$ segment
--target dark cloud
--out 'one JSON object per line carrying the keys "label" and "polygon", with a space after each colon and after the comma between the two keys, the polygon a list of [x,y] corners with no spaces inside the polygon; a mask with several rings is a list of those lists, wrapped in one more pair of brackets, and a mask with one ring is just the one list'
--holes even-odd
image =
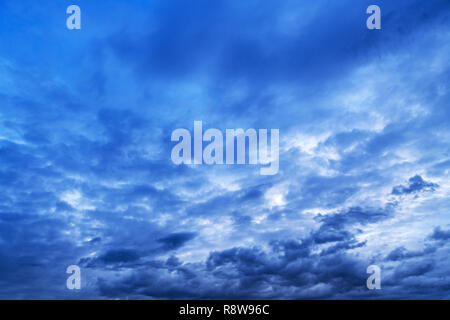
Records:
{"label": "dark cloud", "polygon": [[125,295],[145,296],[156,298],[164,298],[179,299],[188,297],[193,298],[211,298],[215,299],[226,298],[280,298],[288,296],[300,298],[322,298],[331,297],[339,291],[359,290],[364,284],[364,268],[360,261],[346,254],[331,254],[320,259],[312,254],[294,255],[303,244],[294,240],[289,242],[274,244],[274,251],[266,252],[257,247],[249,248],[240,247],[211,253],[205,265],[175,264],[169,264],[171,274],[164,268],[151,272],[146,271],[136,272],[134,276],[124,278],[115,283],[108,281],[100,280],[99,285],[101,294],[110,297]]}
{"label": "dark cloud", "polygon": [[158,239],[159,243],[163,244],[162,250],[173,250],[177,249],[181,247],[187,242],[195,238],[196,237],[196,233],[190,232],[180,232],[178,233],[174,233],[162,238]]}
{"label": "dark cloud", "polygon": [[440,186],[437,185],[437,184],[425,181],[420,175],[416,175],[416,176],[410,178],[408,182],[408,186],[406,186],[400,185],[393,188],[392,193],[392,194],[396,195],[409,194],[415,193],[423,191],[433,191]]}
{"label": "dark cloud", "polygon": [[323,223],[321,227],[322,230],[332,232],[343,232],[338,230],[342,230],[342,228],[357,224],[364,225],[371,223],[375,223],[393,216],[394,211],[394,207],[390,204],[383,208],[369,208],[353,207],[342,211],[337,213],[326,215],[318,215],[317,220]]}
{"label": "dark cloud", "polygon": [[[151,32],[138,36],[118,34],[111,37],[110,44],[113,51],[125,64],[130,65],[140,76],[145,77],[155,74],[162,78],[186,78],[198,72],[207,71],[217,78],[217,82],[233,81],[239,79],[246,79],[256,86],[262,83],[318,81],[345,73],[354,66],[364,61],[371,51],[395,50],[399,44],[391,43],[388,47],[380,45],[387,40],[394,39],[398,35],[405,37],[412,35],[417,28],[433,23],[434,19],[424,19],[424,17],[433,15],[436,20],[443,15],[443,8],[448,8],[446,1],[435,1],[426,5],[413,5],[406,1],[397,2],[395,6],[388,2],[380,3],[386,17],[383,30],[375,34],[361,27],[366,17],[364,13],[370,3],[346,3],[332,4],[322,1],[312,7],[293,1],[280,4],[268,1],[264,6],[254,3],[239,6],[225,1],[210,2],[202,0],[193,5],[188,5],[182,1],[175,1],[155,8],[157,18]],[[284,32],[289,26],[283,26],[280,17],[288,13],[295,14],[300,18],[306,20],[304,24],[292,24],[289,32]],[[385,34],[384,29],[390,30],[390,34]],[[310,32],[304,33],[304,28]]]}
{"label": "dark cloud", "polygon": [[423,275],[429,272],[434,269],[435,266],[433,262],[429,262],[424,261],[416,263],[411,263],[406,265],[402,265],[398,267],[398,268],[395,272],[393,277],[403,279],[409,277],[415,277]]}
{"label": "dark cloud", "polygon": [[412,258],[421,257],[435,252],[437,248],[429,245],[423,250],[417,251],[410,251],[403,247],[399,247],[390,252],[389,254],[386,258],[387,260],[396,261],[400,261]]}
{"label": "dark cloud", "polygon": [[439,227],[436,227],[433,232],[430,236],[430,238],[434,240],[445,241],[450,239],[450,230],[443,230]]}
{"label": "dark cloud", "polygon": [[134,250],[121,249],[121,250],[115,249],[117,250],[111,250],[100,256],[100,260],[107,264],[110,263],[131,262],[137,261],[140,257],[138,253]]}

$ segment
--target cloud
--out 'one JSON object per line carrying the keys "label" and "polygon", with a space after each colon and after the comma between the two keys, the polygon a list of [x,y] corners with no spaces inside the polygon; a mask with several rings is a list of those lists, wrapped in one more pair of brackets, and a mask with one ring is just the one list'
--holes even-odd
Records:
{"label": "cloud", "polygon": [[128,262],[132,262],[136,261],[140,258],[139,254],[135,251],[133,250],[129,250],[123,249],[121,250],[111,250],[102,255],[100,258],[103,262],[107,264],[109,263]]}
{"label": "cloud", "polygon": [[397,195],[408,194],[420,192],[425,191],[433,191],[440,186],[437,185],[437,184],[429,182],[424,181],[422,177],[420,175],[416,175],[416,176],[410,178],[408,182],[409,182],[407,187],[402,185],[397,186],[392,189],[392,194]]}
{"label": "cloud", "polygon": [[196,234],[197,233],[189,232],[181,232],[179,233],[174,233],[162,238],[158,239],[158,243],[159,242],[163,244],[162,250],[174,250],[179,248],[185,244],[187,242],[195,238]]}
{"label": "cloud", "polygon": [[441,240],[444,241],[450,239],[450,230],[443,230],[439,227],[436,227],[433,232],[430,236],[430,239],[441,241]]}
{"label": "cloud", "polygon": [[434,268],[434,264],[431,262],[418,262],[420,263],[416,263],[407,265],[403,265],[399,267],[396,271],[394,275],[394,277],[403,278],[411,277],[415,277],[423,275],[429,272]]}
{"label": "cloud", "polygon": [[386,258],[387,260],[396,261],[400,261],[412,258],[425,256],[430,254],[436,251],[436,247],[431,246],[427,246],[424,250],[416,251],[409,251],[405,248],[403,247],[399,247],[389,253],[389,254]]}
{"label": "cloud", "polygon": [[[449,218],[449,80],[450,29],[448,24],[450,4],[448,0],[378,2],[382,9],[382,30],[374,32],[365,28],[367,2],[288,1],[242,2],[236,1],[156,2],[78,1],[85,19],[81,32],[68,32],[61,23],[61,6],[53,3],[43,7],[30,0],[5,0],[0,3],[0,22],[14,28],[0,28],[0,142],[0,298],[117,299],[201,298],[328,299],[427,298],[447,299],[450,286],[445,277],[449,270],[448,222]],[[207,128],[280,128],[280,172],[267,178],[248,166],[175,166],[170,159],[170,133],[177,128],[192,128],[193,120],[202,120]],[[76,293],[65,288],[67,266],[78,263],[82,270],[82,290]],[[369,264],[378,264],[382,270],[382,290],[374,293],[365,287]]]}
{"label": "cloud", "polygon": [[383,208],[370,208],[352,207],[346,210],[341,211],[341,212],[323,216],[324,215],[318,215],[316,219],[321,222],[323,222],[322,229],[330,228],[334,229],[334,230],[353,225],[358,224],[363,225],[371,223],[375,223],[388,218],[393,215],[393,208],[390,204]]}

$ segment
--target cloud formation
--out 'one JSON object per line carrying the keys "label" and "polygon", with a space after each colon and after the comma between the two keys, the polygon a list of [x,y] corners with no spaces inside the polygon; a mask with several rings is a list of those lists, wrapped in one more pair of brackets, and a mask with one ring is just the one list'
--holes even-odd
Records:
{"label": "cloud formation", "polygon": [[[377,1],[382,10],[382,30],[372,31],[365,28],[367,1],[276,1],[252,2],[232,1],[94,1],[79,0],[83,21],[81,30],[67,30],[61,18],[66,9],[61,3],[5,0],[0,3],[0,110],[0,298],[7,299],[192,299],[255,299],[449,299],[450,160],[449,156],[450,100],[450,1]],[[191,128],[194,120],[201,120],[206,128],[280,128],[280,171],[275,176],[260,176],[253,166],[175,166],[170,159],[172,131],[178,128]],[[82,275],[82,290],[66,289],[66,267],[79,264]],[[382,269],[382,290],[367,290],[367,266],[376,264]]]}

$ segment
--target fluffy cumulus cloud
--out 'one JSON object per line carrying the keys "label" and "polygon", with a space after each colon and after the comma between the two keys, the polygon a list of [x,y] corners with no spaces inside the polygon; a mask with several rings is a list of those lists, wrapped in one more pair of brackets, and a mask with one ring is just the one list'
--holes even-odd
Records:
{"label": "fluffy cumulus cloud", "polygon": [[[166,1],[77,1],[82,15],[82,30],[68,30],[64,22],[66,1],[4,1],[0,3],[0,196],[0,298],[112,299],[249,298],[282,299],[373,299],[450,298],[450,143],[450,2],[446,0],[412,1],[377,1],[382,13],[382,30],[366,29],[366,9],[373,1],[233,1],[226,0]],[[280,167],[277,175],[263,176],[253,165],[175,165],[171,160],[171,132],[178,128],[193,129],[193,121],[202,120],[204,128],[280,128]],[[81,290],[66,289],[67,266],[79,265],[82,277]],[[381,290],[366,289],[367,269],[371,264],[381,267]]]}

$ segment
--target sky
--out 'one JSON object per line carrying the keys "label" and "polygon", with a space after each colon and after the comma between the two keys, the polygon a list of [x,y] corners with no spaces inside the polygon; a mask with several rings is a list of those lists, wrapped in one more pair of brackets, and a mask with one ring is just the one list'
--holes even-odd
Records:
{"label": "sky", "polygon": [[[0,11],[0,299],[450,299],[450,2],[446,0],[303,1],[173,0],[86,1],[1,0]],[[178,127],[193,131],[194,121],[202,121],[204,129],[279,128],[279,173],[261,176],[258,165],[175,165],[171,159],[171,134]],[[81,8],[81,30],[68,30],[66,8],[73,3]],[[381,31],[366,28],[368,5],[381,7]],[[366,285],[369,265],[380,266],[381,290],[369,290]],[[69,290],[66,285],[70,264],[81,269],[81,289]]]}

